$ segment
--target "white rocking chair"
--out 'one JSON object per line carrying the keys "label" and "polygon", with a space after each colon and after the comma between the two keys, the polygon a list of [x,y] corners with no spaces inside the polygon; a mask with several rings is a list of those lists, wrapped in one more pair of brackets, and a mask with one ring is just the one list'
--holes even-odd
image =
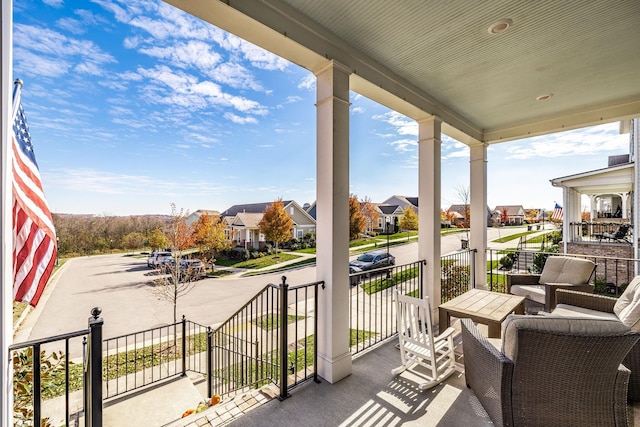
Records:
{"label": "white rocking chair", "polygon": [[428,299],[420,299],[404,295],[396,292],[395,296],[398,328],[399,332],[399,347],[402,365],[392,370],[392,375],[397,375],[416,365],[423,366],[428,371],[421,370],[417,373],[427,377],[427,381],[418,385],[420,390],[425,390],[435,386],[443,381],[455,372],[455,358],[453,340],[454,328],[450,327],[434,338],[432,331],[431,312]]}

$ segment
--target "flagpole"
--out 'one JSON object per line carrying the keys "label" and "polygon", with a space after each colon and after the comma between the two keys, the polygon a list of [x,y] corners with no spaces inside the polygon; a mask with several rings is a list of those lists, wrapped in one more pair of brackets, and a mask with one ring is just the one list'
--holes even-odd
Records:
{"label": "flagpole", "polygon": [[12,63],[13,59],[12,50],[13,37],[12,30],[12,0],[2,0],[0,31],[1,35],[0,62],[0,74],[2,103],[0,107],[1,115],[2,138],[0,168],[0,233],[1,237],[0,242],[0,387],[2,387],[0,401],[0,425],[9,426],[13,424],[13,384],[12,380],[13,371],[9,354],[9,348],[13,340],[13,251],[11,171],[11,132],[14,113],[12,103]]}

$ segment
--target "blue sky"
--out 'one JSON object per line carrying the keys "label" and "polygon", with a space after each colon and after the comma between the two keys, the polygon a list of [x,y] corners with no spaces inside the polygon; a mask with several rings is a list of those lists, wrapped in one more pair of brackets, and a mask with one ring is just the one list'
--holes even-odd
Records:
{"label": "blue sky", "polygon": [[[52,212],[109,215],[169,214],[171,202],[186,210],[211,209],[222,211],[235,204],[294,199],[300,204],[315,201],[315,88],[313,74],[164,3],[151,0],[110,1],[14,0],[14,77],[24,80],[23,102],[47,198]],[[490,146],[488,152],[488,206],[520,204],[527,208],[553,208],[554,201],[562,202],[562,191],[551,186],[549,179],[606,167],[608,155],[628,153],[628,135],[619,135],[617,122],[592,128]],[[405,117],[352,92],[351,101],[350,193],[379,203],[393,195],[417,196],[417,124]],[[442,207],[462,202],[456,189],[469,187],[469,160],[467,147],[445,136],[442,143]]]}

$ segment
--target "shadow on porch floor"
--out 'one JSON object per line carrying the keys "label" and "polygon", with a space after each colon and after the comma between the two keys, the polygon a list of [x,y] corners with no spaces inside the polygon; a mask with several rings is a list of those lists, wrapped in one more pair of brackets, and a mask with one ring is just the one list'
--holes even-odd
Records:
{"label": "shadow on porch floor", "polygon": [[[320,384],[309,382],[291,391],[291,397],[283,401],[272,399],[245,412],[222,418],[211,408],[195,420],[181,424],[185,426],[256,426],[277,425],[281,427],[296,426],[385,426],[404,425],[451,427],[463,426],[476,427],[493,425],[472,391],[465,386],[463,359],[459,332],[456,337],[457,372],[443,383],[429,390],[419,392],[418,384],[423,379],[415,373],[406,371],[398,376],[393,376],[390,371],[400,364],[399,351],[394,347],[398,340],[392,340],[354,359],[352,375],[332,385],[323,380]],[[640,427],[640,404],[633,408],[635,425]]]}

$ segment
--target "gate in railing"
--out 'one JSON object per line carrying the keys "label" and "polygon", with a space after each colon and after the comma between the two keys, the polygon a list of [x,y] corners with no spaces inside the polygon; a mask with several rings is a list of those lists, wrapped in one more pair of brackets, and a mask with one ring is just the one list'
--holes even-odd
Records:
{"label": "gate in railing", "polygon": [[183,316],[182,321],[173,324],[149,329],[104,340],[103,346],[105,391],[104,398],[110,398],[177,376],[184,375],[189,371],[206,374],[207,327],[188,320]]}
{"label": "gate in railing", "polygon": [[225,322],[214,330],[209,332],[208,340],[210,349],[207,365],[211,367],[208,377],[208,388],[210,396],[229,394],[263,386],[270,383],[277,384],[280,390],[279,398],[283,399],[288,396],[288,390],[309,379],[317,380],[317,329],[318,297],[319,287],[324,286],[324,282],[317,282],[296,286],[289,286],[284,275],[280,285],[269,284]]}

